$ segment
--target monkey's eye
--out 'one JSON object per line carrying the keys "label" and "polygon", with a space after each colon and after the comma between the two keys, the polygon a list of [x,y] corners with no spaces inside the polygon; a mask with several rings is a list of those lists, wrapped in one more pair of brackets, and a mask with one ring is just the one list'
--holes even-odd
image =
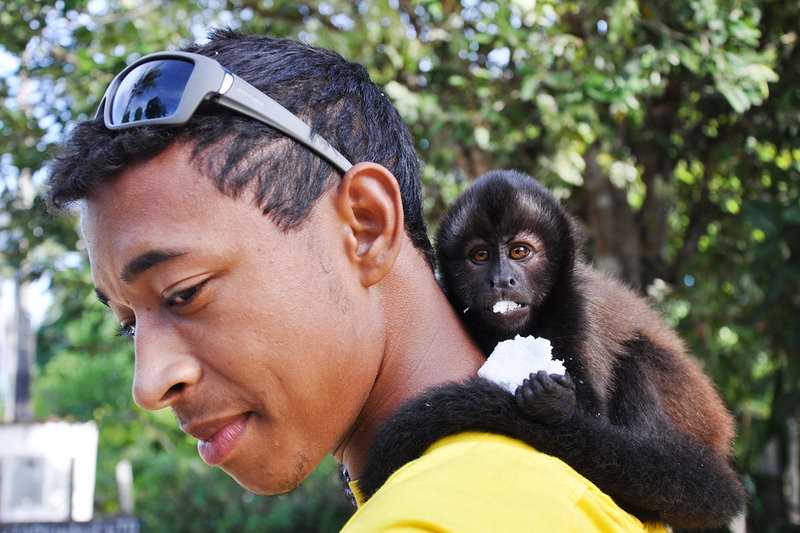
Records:
{"label": "monkey's eye", "polygon": [[526,257],[531,253],[531,249],[527,246],[519,244],[511,247],[509,251],[509,257],[513,260],[520,260]]}
{"label": "monkey's eye", "polygon": [[474,262],[480,263],[488,261],[490,255],[488,250],[480,248],[477,248],[471,253],[471,257]]}

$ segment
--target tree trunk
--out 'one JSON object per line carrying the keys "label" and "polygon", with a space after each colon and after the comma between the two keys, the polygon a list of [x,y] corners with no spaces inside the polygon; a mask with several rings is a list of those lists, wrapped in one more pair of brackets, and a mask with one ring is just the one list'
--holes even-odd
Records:
{"label": "tree trunk", "polygon": [[585,155],[586,165],[584,176],[584,186],[586,197],[586,209],[590,235],[593,240],[595,251],[595,265],[624,280],[634,288],[642,288],[642,276],[639,260],[641,252],[641,242],[634,214],[628,203],[625,191],[615,187],[603,173],[596,161],[597,149],[592,146]]}

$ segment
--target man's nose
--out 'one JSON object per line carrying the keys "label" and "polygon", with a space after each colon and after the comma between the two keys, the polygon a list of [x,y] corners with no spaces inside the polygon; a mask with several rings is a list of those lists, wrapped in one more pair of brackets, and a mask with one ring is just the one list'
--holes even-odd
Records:
{"label": "man's nose", "polygon": [[135,403],[143,409],[156,410],[171,406],[192,387],[199,381],[202,371],[200,363],[192,355],[178,333],[172,327],[158,327],[137,319],[135,350],[135,368],[132,393]]}

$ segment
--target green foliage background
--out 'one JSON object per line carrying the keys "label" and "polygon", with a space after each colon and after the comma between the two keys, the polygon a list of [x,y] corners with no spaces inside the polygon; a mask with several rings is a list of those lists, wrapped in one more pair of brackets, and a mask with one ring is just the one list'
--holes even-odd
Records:
{"label": "green foliage background", "polygon": [[134,465],[137,513],[150,531],[335,531],[350,513],[336,486],[333,461],[324,463],[306,486],[285,497],[265,498],[250,495],[218,471],[202,466],[190,439],[177,430],[170,414],[136,411],[130,399],[131,356],[129,345],[113,340],[114,320],[95,301],[75,217],[46,216],[40,196],[46,159],[71,123],[90,117],[111,76],[139,55],[206,37],[209,27],[229,26],[298,39],[334,49],[366,66],[403,114],[416,140],[423,167],[427,211],[432,228],[441,210],[471,180],[490,168],[517,167],[538,176],[584,222],[593,259],[647,294],[682,335],[715,381],[740,424],[735,456],[751,495],[747,524],[750,531],[787,531],[800,525],[800,436],[800,329],[795,326],[800,290],[800,61],[800,5],[795,1],[679,0],[603,0],[592,2],[529,0],[378,0],[374,1],[200,0],[59,0],[55,2],[0,0],[0,206],[0,278],[49,279],[55,299],[47,325],[39,332],[35,389],[36,415],[97,421],[101,440],[96,504],[99,515],[118,512],[112,471],[117,460],[129,459]]}

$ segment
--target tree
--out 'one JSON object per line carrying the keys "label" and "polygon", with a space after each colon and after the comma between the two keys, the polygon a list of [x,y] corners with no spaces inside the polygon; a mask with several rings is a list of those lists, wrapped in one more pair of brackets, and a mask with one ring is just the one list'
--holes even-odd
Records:
{"label": "tree", "polygon": [[[725,0],[604,0],[593,2],[444,0],[322,1],[145,2],[133,7],[122,1],[61,1],[54,4],[0,0],[0,21],[7,30],[0,53],[0,67],[10,71],[0,84],[6,105],[0,108],[4,153],[0,159],[0,201],[7,217],[0,216],[0,239],[6,272],[22,269],[29,278],[45,274],[72,280],[77,295],[91,292],[83,269],[64,270],[66,250],[81,249],[72,218],[47,217],[38,195],[31,206],[22,203],[19,192],[28,183],[39,184],[49,150],[70,122],[90,116],[109,79],[135,56],[204,36],[208,25],[235,25],[331,47],[362,63],[399,108],[414,135],[423,166],[427,214],[433,228],[440,211],[468,182],[492,167],[516,167],[533,174],[554,191],[584,223],[594,260],[648,294],[680,331],[716,382],[741,424],[736,457],[751,490],[750,527],[763,532],[800,523],[799,459],[793,449],[800,437],[798,333],[792,322],[800,292],[797,234],[800,223],[800,75],[797,70],[800,7],[796,2]],[[73,296],[61,329],[53,326],[40,337],[42,380],[72,351],[98,360],[115,350],[87,339],[69,339],[66,329],[88,302]],[[777,450],[775,468],[763,469],[766,449]],[[76,322],[71,327],[84,332],[94,322]]]}

